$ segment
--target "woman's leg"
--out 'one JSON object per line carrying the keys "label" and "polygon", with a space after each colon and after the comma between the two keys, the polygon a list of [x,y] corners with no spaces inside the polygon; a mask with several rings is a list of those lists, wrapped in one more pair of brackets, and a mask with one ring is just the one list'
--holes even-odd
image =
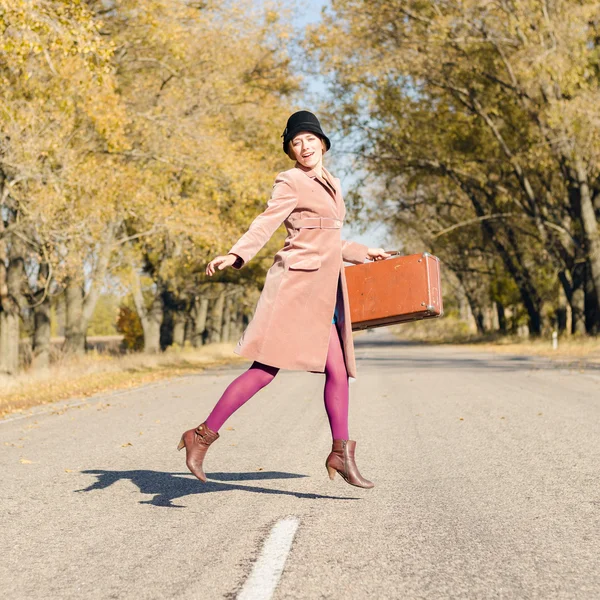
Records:
{"label": "woman's leg", "polygon": [[212,431],[217,432],[226,420],[239,408],[260,390],[271,382],[274,378],[279,370],[278,368],[269,366],[255,361],[250,368],[244,373],[235,379],[227,388],[205,422],[206,426]]}
{"label": "woman's leg", "polygon": [[329,345],[325,368],[324,402],[330,425],[333,439],[344,440],[349,440],[348,421],[349,399],[349,388],[348,377],[341,342],[336,325],[332,323],[331,328]]}
{"label": "woman's leg", "polygon": [[332,450],[326,461],[326,466],[331,480],[338,472],[349,484],[363,488],[371,488],[375,485],[361,475],[356,465],[355,458],[356,441],[349,440],[348,425],[349,391],[348,376],[344,359],[342,346],[336,325],[332,325],[328,352],[325,369],[326,379],[324,395],[325,405],[329,420],[333,439]]}

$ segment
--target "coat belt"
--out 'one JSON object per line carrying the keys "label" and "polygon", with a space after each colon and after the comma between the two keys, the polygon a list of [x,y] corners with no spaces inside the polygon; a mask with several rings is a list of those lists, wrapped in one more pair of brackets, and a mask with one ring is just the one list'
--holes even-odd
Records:
{"label": "coat belt", "polygon": [[304,228],[313,229],[341,229],[343,221],[336,219],[316,217],[314,218],[296,219],[291,224],[294,229],[300,229]]}

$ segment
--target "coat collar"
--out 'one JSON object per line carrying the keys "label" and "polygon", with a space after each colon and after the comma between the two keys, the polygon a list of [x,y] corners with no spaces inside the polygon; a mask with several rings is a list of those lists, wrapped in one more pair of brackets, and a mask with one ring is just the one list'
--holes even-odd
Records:
{"label": "coat collar", "polygon": [[[318,175],[315,169],[308,169],[302,166],[300,163],[296,162],[295,167],[299,169],[309,177],[318,181],[330,192],[337,204],[338,200],[341,195],[338,182],[335,179],[323,166],[322,168],[323,172],[327,178],[331,185],[329,185],[326,180],[322,177]],[[332,185],[334,189],[334,193],[331,193],[331,187]]]}

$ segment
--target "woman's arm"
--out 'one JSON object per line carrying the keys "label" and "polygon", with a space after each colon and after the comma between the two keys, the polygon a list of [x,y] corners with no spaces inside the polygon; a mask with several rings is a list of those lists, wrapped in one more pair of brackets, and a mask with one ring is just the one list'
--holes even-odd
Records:
{"label": "woman's arm", "polygon": [[264,212],[257,216],[253,221],[247,231],[227,253],[240,257],[231,265],[238,270],[256,255],[271,237],[276,230],[291,213],[297,205],[298,199],[294,183],[289,175],[281,172],[276,178],[271,197]]}
{"label": "woman's arm", "polygon": [[346,240],[342,240],[342,257],[343,261],[355,264],[362,264],[367,260],[369,248],[365,245],[359,243]]}
{"label": "woman's arm", "polygon": [[370,248],[365,245],[355,242],[344,240],[342,240],[342,257],[344,261],[353,263],[354,264],[363,264],[367,259],[372,260],[380,260],[392,256],[381,248]]}

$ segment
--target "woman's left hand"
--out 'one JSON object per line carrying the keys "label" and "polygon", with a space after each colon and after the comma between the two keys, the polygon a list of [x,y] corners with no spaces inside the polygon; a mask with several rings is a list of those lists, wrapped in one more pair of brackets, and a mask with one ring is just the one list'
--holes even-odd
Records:
{"label": "woman's left hand", "polygon": [[375,261],[376,260],[382,260],[391,256],[391,255],[381,248],[369,248],[367,253],[367,257],[371,260]]}

